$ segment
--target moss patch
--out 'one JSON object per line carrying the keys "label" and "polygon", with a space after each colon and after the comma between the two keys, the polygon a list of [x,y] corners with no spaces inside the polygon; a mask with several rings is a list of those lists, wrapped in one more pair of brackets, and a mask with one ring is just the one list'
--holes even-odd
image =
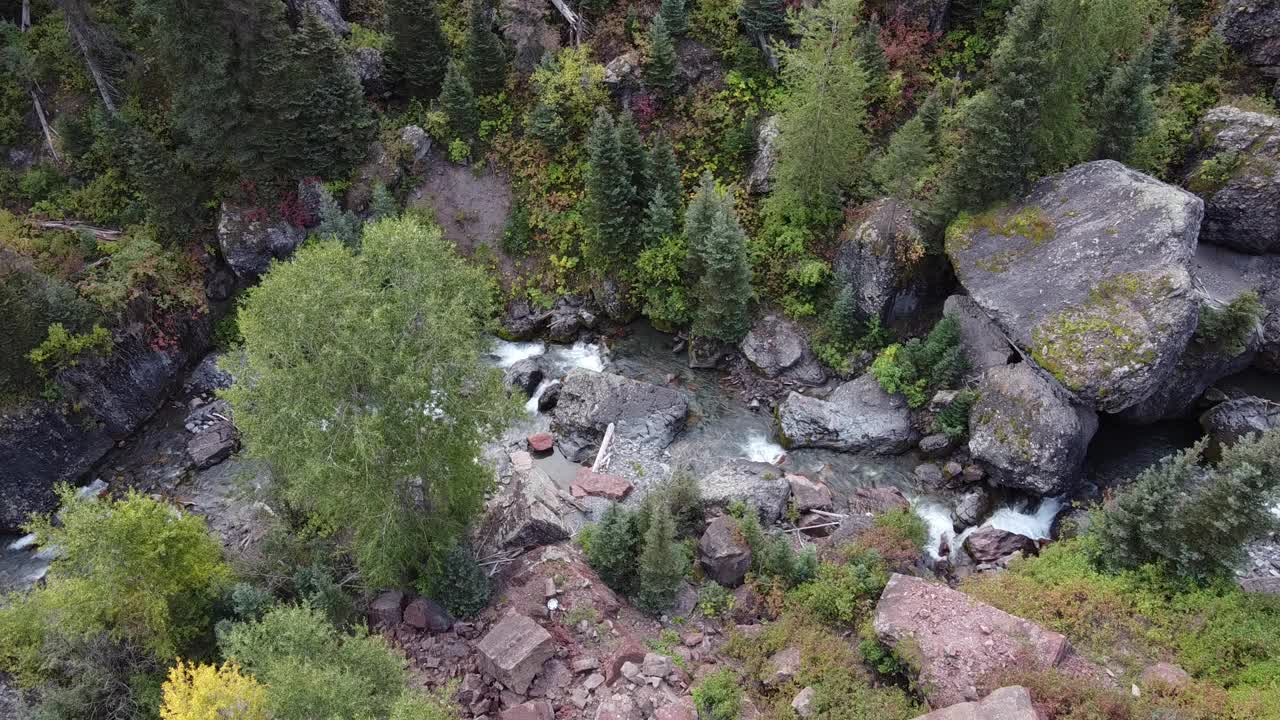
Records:
{"label": "moss patch", "polygon": [[1000,249],[974,262],[978,267],[992,273],[1005,273],[1020,257],[1054,237],[1055,229],[1053,222],[1039,207],[1030,206],[1012,214],[1004,207],[993,208],[977,215],[962,212],[947,228],[944,245],[947,253],[953,255],[971,249],[975,233],[985,232],[993,236],[1008,238],[1019,238],[1027,242]]}

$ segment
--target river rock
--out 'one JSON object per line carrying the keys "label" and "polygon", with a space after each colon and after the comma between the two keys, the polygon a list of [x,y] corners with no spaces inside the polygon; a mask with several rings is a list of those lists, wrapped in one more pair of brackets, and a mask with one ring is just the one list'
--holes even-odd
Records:
{"label": "river rock", "polygon": [[524,393],[526,397],[532,396],[545,376],[545,371],[537,358],[525,358],[514,363],[505,369],[503,379],[505,384]]}
{"label": "river rock", "polygon": [[555,644],[550,634],[529,617],[515,613],[509,613],[493,626],[476,647],[479,661],[484,672],[518,695],[523,695],[546,661],[555,654]]}
{"label": "river rock", "polygon": [[915,577],[893,574],[875,607],[873,626],[878,639],[892,647],[910,648],[911,665],[917,672],[916,685],[933,707],[942,707],[977,698],[977,687],[987,678],[1007,669],[1056,669],[1068,675],[1101,681],[1106,677],[1102,670],[1074,654],[1064,636],[980,602],[959,591]]}
{"label": "river rock", "polygon": [[[1199,237],[1201,241],[1249,253],[1280,253],[1280,118],[1223,105],[1208,111],[1198,130],[1202,150],[1189,170],[1186,183],[1205,198],[1205,214]],[[1280,30],[1274,42],[1280,47]]]}
{"label": "river rock", "polygon": [[654,454],[667,447],[684,426],[688,413],[688,401],[677,391],[611,374],[576,368],[564,379],[552,418],[558,447],[570,461],[582,463],[592,460],[609,423],[615,424],[615,440]]}
{"label": "river rock", "polygon": [[752,558],[751,551],[740,531],[736,520],[730,516],[718,516],[709,523],[699,542],[699,561],[707,577],[726,587],[735,587],[741,584],[750,567]]}
{"label": "river rock", "polygon": [[868,373],[842,385],[825,401],[792,392],[778,408],[779,424],[787,445],[793,448],[821,448],[851,453],[898,454],[910,448],[911,434],[910,411],[902,395],[884,393],[874,377]]}
{"label": "river rock", "polygon": [[791,485],[774,465],[737,459],[703,477],[700,483],[703,501],[706,507],[726,509],[737,500],[757,509],[765,524],[773,524],[785,513]]}
{"label": "river rock", "polygon": [[569,343],[574,341],[583,330],[594,327],[598,321],[597,313],[586,298],[575,296],[566,296],[557,299],[547,319],[544,334],[549,341],[560,343]]}
{"label": "river rock", "polygon": [[1035,554],[1039,549],[1036,541],[1026,536],[989,526],[984,526],[969,534],[964,542],[964,548],[977,563],[991,563],[1017,552],[1027,555]]}
{"label": "river rock", "polygon": [[995,690],[981,700],[960,703],[919,716],[914,720],[1043,720],[1043,716],[1036,710],[1029,692],[1023,686],[1007,686]]}
{"label": "river rock", "polygon": [[633,489],[632,483],[620,476],[599,472],[593,472],[590,468],[582,467],[577,473],[571,487],[571,493],[576,498],[591,496],[602,497],[616,502],[625,499]]}
{"label": "river rock", "polygon": [[1193,195],[1113,161],[1089,162],[1038,182],[1022,202],[953,224],[947,233],[946,250],[967,293],[1004,333],[1081,402],[1104,412],[1118,412],[1141,401],[1167,381],[1195,328],[1199,310],[1188,268],[1203,213],[1203,202]]}
{"label": "river rock", "polygon": [[761,373],[770,378],[780,378],[806,385],[818,385],[825,381],[826,373],[810,349],[809,344],[800,328],[794,323],[778,314],[771,313],[756,320],[741,344],[742,353]]}
{"label": "river rock", "polygon": [[234,382],[232,375],[221,368],[217,365],[222,354],[214,352],[205,356],[187,378],[183,385],[183,392],[189,395],[199,395],[211,393],[217,390],[230,388]]}
{"label": "river rock", "polygon": [[224,201],[221,207],[217,231],[218,240],[223,257],[236,276],[250,282],[267,271],[273,259],[284,259],[290,256],[306,237],[305,229],[293,225],[264,208],[238,206]]}
{"label": "river rock", "polygon": [[525,439],[531,452],[541,453],[551,451],[554,445],[554,437],[551,433],[545,432],[539,432],[530,435]]}
{"label": "river rock", "polygon": [[769,192],[771,185],[771,177],[777,161],[777,143],[780,133],[777,115],[769,115],[758,127],[756,139],[756,154],[748,174],[747,185],[751,193],[762,194]]}
{"label": "river rock", "polygon": [[792,473],[787,473],[785,477],[790,486],[791,502],[797,512],[804,513],[814,510],[831,510],[833,503],[833,499],[831,491],[825,484],[812,480],[805,476]]}
{"label": "river rock", "polygon": [[200,431],[188,440],[187,451],[196,467],[200,469],[208,468],[226,459],[238,446],[238,437],[235,427],[229,422],[219,421]]}
{"label": "river rock", "polygon": [[977,487],[967,492],[961,496],[952,512],[953,527],[957,532],[978,524],[985,516],[991,508],[992,502],[991,494],[984,487]]}
{"label": "river rock", "polygon": [[1217,29],[1225,42],[1240,53],[1250,65],[1257,66],[1274,77],[1280,75],[1280,7],[1272,0],[1228,0],[1217,22]]}
{"label": "river rock", "polygon": [[583,520],[572,504],[572,500],[559,490],[552,479],[541,468],[532,468],[524,472],[518,472],[501,493],[491,499],[486,505],[485,513],[477,528],[474,538],[477,545],[489,553],[505,549],[534,547],[551,544],[568,539]]}
{"label": "river rock", "polygon": [[952,295],[945,300],[943,312],[945,316],[953,318],[956,322],[962,344],[972,373],[978,376],[988,368],[1002,366],[1017,358],[1016,353],[1005,336],[980,307],[970,297],[959,295]]}
{"label": "river rock", "polygon": [[1222,402],[1200,416],[1200,425],[1217,446],[1230,446],[1249,434],[1258,434],[1280,428],[1280,404],[1257,397],[1245,397]]}
{"label": "river rock", "polygon": [[918,444],[919,451],[926,457],[933,458],[946,457],[955,447],[955,441],[949,436],[943,433],[935,433],[921,438]]}
{"label": "river rock", "polygon": [[911,206],[891,198],[883,198],[854,209],[841,237],[833,269],[840,289],[852,292],[860,315],[864,318],[876,318],[889,321],[909,315],[917,309],[937,274],[932,262],[937,257],[926,255],[922,232],[914,222],[914,214]]}
{"label": "river rock", "polygon": [[991,483],[1045,495],[1058,494],[1070,488],[1078,478],[1090,440],[1097,428],[1097,414],[1082,406],[1076,405],[1052,382],[1026,363],[988,369],[978,389],[979,398],[971,410],[969,451],[974,458],[989,466]]}

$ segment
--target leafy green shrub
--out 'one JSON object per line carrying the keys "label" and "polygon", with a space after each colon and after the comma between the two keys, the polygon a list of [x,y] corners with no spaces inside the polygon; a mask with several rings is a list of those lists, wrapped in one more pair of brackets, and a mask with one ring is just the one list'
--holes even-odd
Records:
{"label": "leafy green shrub", "polygon": [[267,686],[267,706],[275,720],[309,720],[322,717],[386,717],[402,703],[419,704],[428,698],[409,689],[404,658],[380,637],[368,635],[362,628],[350,634],[339,632],[316,610],[304,606],[275,608],[258,621],[237,623],[220,639],[224,655]]}
{"label": "leafy green shrub", "polygon": [[795,587],[789,594],[788,601],[805,609],[824,622],[833,625],[853,626],[865,618],[875,603],[888,580],[888,576],[883,562],[876,553],[866,552],[849,553],[844,563],[823,562],[818,566],[816,578]]}
{"label": "leafy green shrub", "polygon": [[514,257],[523,257],[529,252],[533,241],[533,233],[529,223],[529,212],[523,205],[518,205],[511,213],[506,222],[502,239],[502,248],[508,254]]}
{"label": "leafy green shrub", "polygon": [[229,600],[230,607],[235,617],[241,620],[258,620],[275,605],[275,597],[269,590],[247,582],[238,582],[232,587]]}
{"label": "leafy green shrub", "polygon": [[437,599],[454,617],[465,618],[473,616],[486,607],[492,590],[488,576],[469,550],[461,545],[456,545],[443,556],[440,570],[434,575],[419,582],[418,587],[421,594]]}
{"label": "leafy green shrub", "polygon": [[969,418],[970,412],[978,397],[977,393],[971,390],[965,389],[959,391],[951,403],[938,412],[933,421],[933,431],[943,433],[954,440],[958,440],[967,437],[969,430]]}
{"label": "leafy green shrub", "polygon": [[1207,197],[1214,194],[1228,183],[1240,164],[1241,158],[1239,153],[1229,151],[1215,155],[1201,163],[1187,183],[1187,187],[1193,192]]}
{"label": "leafy green shrub", "polygon": [[692,695],[699,717],[708,720],[738,720],[742,699],[742,691],[736,678],[732,671],[726,668],[705,676],[700,684],[693,689]]}
{"label": "leafy green shrub", "polygon": [[699,608],[703,615],[709,618],[727,617],[734,607],[735,601],[734,595],[728,589],[713,581],[707,581],[699,588]]}
{"label": "leafy green shrub", "polygon": [[27,170],[19,179],[18,190],[32,204],[51,199],[64,190],[66,186],[66,178],[53,167],[46,165],[36,165]]}
{"label": "leafy green shrub", "polygon": [[757,579],[780,584],[784,588],[790,588],[805,582],[814,577],[818,569],[817,554],[812,544],[798,552],[785,534],[767,534],[761,526],[758,515],[751,509],[736,515],[739,529],[752,552],[751,572]]}
{"label": "leafy green shrub", "polygon": [[79,361],[87,355],[98,357],[108,355],[114,346],[111,332],[96,324],[89,333],[70,334],[61,323],[53,323],[48,329],[46,339],[29,353],[28,357],[42,376],[51,377],[64,369],[78,365]]}
{"label": "leafy green shrub", "polygon": [[922,407],[937,390],[953,387],[967,368],[967,361],[960,343],[958,325],[953,317],[945,317],[937,323],[924,340],[913,338],[905,344],[894,344],[884,348],[872,364],[871,372],[886,393],[903,393],[912,408]]}
{"label": "leafy green shrub", "polygon": [[350,35],[345,39],[344,43],[349,49],[370,48],[381,50],[385,50],[390,40],[389,35],[357,23],[350,23]]}
{"label": "leafy green shrub", "polygon": [[1177,575],[1205,581],[1218,577],[1229,577],[1243,556],[1245,544],[1275,528],[1278,522],[1270,509],[1280,485],[1280,429],[1249,436],[1222,450],[1221,460],[1211,468],[1200,467],[1205,441],[1169,457],[1144,471],[1100,512],[1095,532],[1100,542],[1099,561],[1108,568],[1133,569],[1149,564],[1164,566]]}
{"label": "leafy green shrub", "polygon": [[0,610],[0,667],[31,683],[45,678],[51,641],[102,636],[111,644],[122,644],[155,658],[167,658],[189,647],[211,629],[211,610],[231,577],[217,540],[210,535],[201,517],[185,513],[132,491],[120,501],[77,500],[74,490],[64,485],[59,492],[63,505],[57,526],[51,517],[35,517],[26,527],[42,546],[59,548],[62,553],[50,568],[45,585],[20,596],[11,596]]}
{"label": "leafy green shrub", "polygon": [[1207,304],[1201,305],[1199,321],[1195,336],[1196,341],[1202,344],[1217,348],[1230,355],[1238,355],[1247,349],[1248,341],[1263,315],[1264,309],[1255,290],[1250,290],[1242,293],[1224,307],[1217,308]]}

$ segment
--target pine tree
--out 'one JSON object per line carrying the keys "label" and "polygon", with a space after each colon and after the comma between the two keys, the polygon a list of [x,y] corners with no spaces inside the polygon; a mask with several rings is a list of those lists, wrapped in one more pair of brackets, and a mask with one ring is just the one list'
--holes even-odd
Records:
{"label": "pine tree", "polygon": [[870,21],[857,35],[854,47],[854,57],[862,67],[866,77],[868,94],[878,102],[885,100],[885,96],[888,88],[889,71],[888,60],[879,42],[879,25]]}
{"label": "pine tree", "polygon": [[913,196],[919,183],[934,162],[932,135],[928,130],[924,116],[919,111],[894,133],[886,150],[874,163],[871,170],[872,180],[886,193],[900,199],[908,199]]}
{"label": "pine tree", "polygon": [[591,252],[602,269],[606,269],[626,258],[633,248],[632,243],[637,231],[634,212],[637,201],[636,191],[632,179],[633,168],[620,145],[618,128],[606,109],[599,108],[587,140],[588,161],[586,171],[586,216],[591,234]]}
{"label": "pine tree", "polygon": [[1164,20],[1156,29],[1149,43],[1151,59],[1149,70],[1152,84],[1158,86],[1169,80],[1177,66],[1177,56],[1181,43],[1181,35],[1180,16],[1175,12],[1169,12]]}
{"label": "pine tree", "polygon": [[1124,162],[1129,160],[1138,141],[1150,131],[1154,121],[1153,90],[1150,80],[1151,52],[1145,48],[1130,60],[1115,67],[1098,102],[1098,117],[1096,123],[1098,142],[1096,157],[1104,159],[1112,159]]}
{"label": "pine tree", "polygon": [[674,94],[677,83],[678,58],[676,54],[671,34],[668,29],[663,14],[655,15],[650,27],[648,36],[650,45],[643,71],[643,75],[646,87],[662,98],[667,99]]}
{"label": "pine tree", "polygon": [[701,277],[705,269],[703,245],[707,237],[711,234],[719,208],[717,192],[714,179],[709,171],[704,171],[700,179],[699,188],[690,202],[685,213],[684,230],[688,252],[686,273],[691,277],[697,278]]}
{"label": "pine tree", "polygon": [[609,506],[598,524],[586,553],[588,562],[606,584],[617,592],[628,593],[634,585],[636,573],[636,556],[638,551],[632,514],[615,503]]}
{"label": "pine tree", "polygon": [[655,191],[647,207],[641,230],[641,239],[644,246],[649,247],[655,246],[665,238],[671,237],[675,231],[675,213],[668,203],[663,193]]}
{"label": "pine tree", "polygon": [[633,190],[633,201],[627,209],[627,219],[633,232],[628,239],[628,245],[634,249],[638,242],[638,229],[643,221],[652,191],[650,158],[631,113],[624,110],[616,126],[618,148],[626,169],[626,178]]}
{"label": "pine tree", "polygon": [[739,19],[745,30],[750,34],[762,37],[784,34],[787,29],[785,0],[744,0],[739,8]]}
{"label": "pine tree", "polygon": [[355,249],[359,246],[361,223],[358,217],[352,212],[343,210],[330,192],[324,192],[320,194],[320,205],[318,211],[319,221],[315,229],[316,235],[324,239],[336,239],[351,248]]}
{"label": "pine tree", "polygon": [[374,185],[369,206],[371,219],[378,220],[399,216],[400,211],[395,199],[384,183],[379,182]]}
{"label": "pine tree", "polygon": [[664,21],[666,28],[672,37],[681,37],[688,32],[688,22],[687,9],[685,0],[662,0],[659,13]]}
{"label": "pine tree", "polygon": [[665,503],[655,503],[652,509],[638,565],[638,586],[636,596],[637,606],[655,615],[669,608],[674,601],[687,568],[687,558],[676,541],[675,526],[670,510]]}
{"label": "pine tree", "polygon": [[507,71],[507,57],[501,40],[493,30],[487,3],[482,0],[476,0],[471,17],[467,48],[466,64],[468,77],[476,94],[483,96],[500,92],[504,87]]}
{"label": "pine tree", "polygon": [[441,29],[434,0],[386,0],[387,25],[390,37],[386,55],[387,66],[393,75],[398,94],[406,98],[433,99],[440,91],[449,61],[449,52],[446,39]]}
{"label": "pine tree", "polygon": [[[739,224],[734,210],[732,197],[713,189],[714,196],[714,209],[711,222],[703,237],[689,236],[690,254],[698,256],[697,262],[701,267],[694,294],[693,336],[735,344],[745,336],[750,326],[751,272],[747,255],[746,236]],[[696,218],[693,231],[686,224],[686,232],[702,231],[701,218]]]}
{"label": "pine tree", "polygon": [[440,105],[448,120],[449,128],[453,137],[469,142],[475,139],[479,126],[479,117],[475,95],[467,78],[454,62],[450,62],[443,83],[440,96]]}
{"label": "pine tree", "polygon": [[857,300],[857,290],[854,284],[846,282],[841,285],[828,317],[828,331],[838,340],[842,342],[852,342],[856,337],[860,323],[861,313]]}
{"label": "pine tree", "polygon": [[649,154],[649,165],[650,183],[654,192],[662,194],[668,207],[678,216],[684,198],[681,180],[681,172],[672,146],[665,136],[659,136],[654,141]]}

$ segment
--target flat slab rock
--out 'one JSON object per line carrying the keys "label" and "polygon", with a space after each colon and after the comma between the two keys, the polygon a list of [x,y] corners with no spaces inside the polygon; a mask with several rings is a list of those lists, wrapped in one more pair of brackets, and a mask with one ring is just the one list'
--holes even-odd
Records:
{"label": "flat slab rock", "polygon": [[584,467],[578,471],[571,485],[571,492],[574,498],[579,498],[589,496],[603,497],[611,500],[618,501],[625,499],[633,489],[632,483],[621,476],[606,473],[594,472],[589,468]]}
{"label": "flat slab rock", "polygon": [[975,701],[960,703],[920,716],[914,720],[1041,720],[1042,716],[1035,710],[1029,693],[1026,688],[1019,686],[1010,686],[997,689],[979,701]]}
{"label": "flat slab rock", "polygon": [[959,591],[914,577],[894,574],[883,592],[875,610],[874,629],[881,641],[896,648],[905,643],[913,665],[919,668],[917,682],[932,706],[943,707],[977,699],[979,685],[994,673],[1009,668],[1055,668],[1066,673],[1101,682],[1106,676],[1102,670],[1073,652],[1065,636],[976,600]]}
{"label": "flat slab rock", "polygon": [[555,644],[550,634],[529,617],[514,613],[505,616],[489,631],[476,647],[482,669],[491,677],[500,682],[511,691],[523,695],[528,689],[534,678],[541,670],[544,663],[555,654]]}

